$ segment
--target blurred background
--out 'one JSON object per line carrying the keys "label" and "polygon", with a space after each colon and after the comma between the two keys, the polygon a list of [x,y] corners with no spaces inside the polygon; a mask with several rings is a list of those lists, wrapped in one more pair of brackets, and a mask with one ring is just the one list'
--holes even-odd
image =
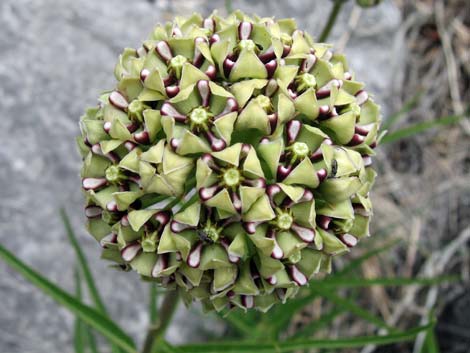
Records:
{"label": "blurred background", "polygon": [[[352,68],[382,106],[383,117],[391,132],[414,126],[425,126],[442,118],[465,116],[458,123],[440,125],[417,134],[397,134],[379,149],[375,164],[379,174],[373,195],[375,210],[370,238],[362,242],[353,253],[335,263],[340,268],[369,249],[401,239],[398,245],[362,264],[361,271],[365,278],[425,276],[457,274],[462,280],[445,285],[426,287],[411,286],[396,288],[373,287],[363,290],[357,300],[361,306],[382,316],[389,325],[403,328],[426,321],[429,309],[433,307],[438,318],[437,337],[443,353],[469,353],[470,348],[470,122],[468,115],[470,96],[470,4],[468,0],[384,0],[379,6],[364,10],[351,1],[344,4],[329,39],[338,51],[345,52]],[[75,146],[79,117],[87,106],[95,105],[99,93],[114,86],[113,66],[123,47],[137,47],[157,23],[196,11],[207,15],[216,9],[225,14],[225,2],[218,0],[152,1],[99,0],[1,0],[0,5],[0,142],[0,242],[23,260],[67,290],[73,291],[74,253],[67,240],[59,215],[59,207],[64,206],[71,218],[112,316],[141,342],[148,323],[147,311],[148,289],[134,273],[115,272],[99,259],[100,247],[84,230],[83,205],[79,175],[80,159]],[[0,261],[0,353],[72,353],[73,316],[37,290]],[[299,26],[318,38],[333,4],[326,0],[257,1],[233,0],[233,8],[264,16],[295,17]],[[201,316],[197,308],[186,309],[181,306],[167,335],[170,342],[204,341],[209,337],[225,335],[226,327],[217,316]],[[369,324],[354,319],[346,310],[314,337],[347,337],[374,332]],[[317,299],[297,314],[286,335],[300,329],[329,309],[332,304]],[[417,342],[385,348],[368,347],[347,352],[415,352]]]}

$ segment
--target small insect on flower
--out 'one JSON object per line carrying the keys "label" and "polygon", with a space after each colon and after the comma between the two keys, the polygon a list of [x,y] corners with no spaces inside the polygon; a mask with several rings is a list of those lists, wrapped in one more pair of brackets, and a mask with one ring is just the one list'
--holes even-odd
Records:
{"label": "small insect on flower", "polygon": [[206,310],[222,310],[235,307],[264,311],[293,297],[320,273],[330,272],[333,257],[350,252],[368,234],[372,207],[369,195],[376,174],[371,166],[381,118],[379,108],[347,63],[345,56],[323,43],[316,43],[308,33],[298,29],[294,20],[251,17],[237,11],[225,18],[214,13],[208,17],[195,14],[188,18],[179,17],[170,24],[157,26],[140,47],[123,51],[115,66],[115,86],[103,93],[96,107],[88,109],[81,118],[78,145],[83,161],[81,176],[88,230],[102,246],[103,258],[114,262],[116,268],[135,271],[146,280],[180,292],[187,305],[198,299]]}

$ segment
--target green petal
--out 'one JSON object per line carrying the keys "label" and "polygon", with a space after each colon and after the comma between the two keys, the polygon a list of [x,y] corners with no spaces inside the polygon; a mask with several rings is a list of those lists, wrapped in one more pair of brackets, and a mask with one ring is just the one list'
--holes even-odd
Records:
{"label": "green petal", "polygon": [[200,217],[201,205],[199,202],[196,202],[189,206],[185,209],[174,216],[174,220],[181,223],[192,226],[197,226],[199,222]]}
{"label": "green petal", "polygon": [[172,151],[167,144],[164,151],[163,156],[163,171],[165,174],[169,174],[175,171],[177,171],[188,166],[192,165],[193,161],[191,158],[180,156]]}
{"label": "green petal", "polygon": [[338,178],[328,179],[321,183],[318,189],[324,199],[328,202],[334,203],[343,201],[350,198],[354,194],[358,191],[361,186],[361,183],[357,177],[344,177],[342,178]]}
{"label": "green petal", "polygon": [[246,78],[254,78],[263,79],[267,78],[267,71],[263,63],[262,63],[254,52],[247,50],[242,50],[235,64],[230,73],[230,81],[237,81]]}
{"label": "green petal", "polygon": [[237,143],[233,145],[224,149],[224,150],[216,152],[212,152],[212,156],[222,161],[234,166],[238,166],[239,165],[239,161],[241,150],[242,145],[241,143]]}
{"label": "green petal", "polygon": [[109,131],[109,135],[114,139],[125,141],[132,139],[132,135],[122,121],[115,119],[112,123]]}
{"label": "green petal", "polygon": [[289,97],[282,93],[281,92],[278,96],[277,110],[278,118],[281,123],[284,123],[290,120],[294,117],[295,111],[295,106],[291,99]]}
{"label": "green petal", "polygon": [[103,126],[103,121],[98,120],[83,119],[81,122],[82,129],[85,133],[88,140],[91,145],[98,143],[103,140],[109,139],[108,134],[104,131]]}
{"label": "green petal", "polygon": [[245,174],[247,174],[249,177],[254,178],[259,177],[264,178],[264,174],[261,165],[254,148],[250,148],[250,149],[246,158],[243,164],[242,168]]}
{"label": "green petal", "polygon": [[291,207],[296,223],[299,223],[301,226],[315,228],[316,224],[315,219],[316,216],[315,201],[313,200],[309,202],[303,202],[295,205]]}
{"label": "green petal", "polygon": [[213,244],[211,245],[207,245],[203,247],[200,264],[198,268],[205,271],[208,270],[214,270],[223,267],[227,267],[231,265],[228,259],[228,255],[223,247],[217,244]]}
{"label": "green petal", "polygon": [[214,207],[224,211],[232,214],[236,214],[237,212],[234,207],[229,194],[227,190],[225,188],[204,203],[210,207]]}
{"label": "green petal", "polygon": [[304,158],[291,172],[284,180],[283,183],[288,184],[299,184],[311,187],[312,188],[316,188],[319,184],[319,180],[317,176],[315,168],[311,162],[308,158]]}
{"label": "green petal", "polygon": [[227,114],[219,118],[214,121],[214,125],[218,135],[219,136],[225,140],[227,144],[230,144],[232,132],[233,132],[235,120],[237,119],[237,112],[233,112],[228,114]]}
{"label": "green petal", "polygon": [[145,152],[141,154],[141,160],[144,161],[151,163],[158,164],[162,163],[163,159],[163,155],[165,148],[165,140],[161,140],[155,145],[154,145]]}
{"label": "green petal", "polygon": [[323,258],[323,254],[319,251],[311,249],[306,248],[301,251],[301,259],[296,265],[299,269],[306,277],[310,279],[313,275],[319,272]]}
{"label": "green petal", "polygon": [[255,99],[252,99],[242,111],[239,115],[235,126],[237,130],[256,129],[261,131],[268,135],[271,129],[266,112]]}
{"label": "green petal", "polygon": [[246,234],[242,233],[238,233],[235,237],[230,244],[228,248],[228,249],[229,254],[233,254],[243,259],[247,258],[248,252]]}
{"label": "green petal", "polygon": [[211,151],[211,149],[207,142],[189,131],[186,131],[183,136],[180,144],[176,151],[177,153],[182,155],[198,153],[207,153]]}
{"label": "green petal", "polygon": [[240,197],[242,205],[242,213],[246,213],[257,200],[260,197],[265,193],[265,188],[255,187],[240,186]]}
{"label": "green petal", "polygon": [[351,229],[350,228],[349,233],[353,235],[359,239],[365,237],[370,236],[369,227],[370,217],[367,217],[359,215],[355,215],[354,222]]}
{"label": "green petal", "polygon": [[223,290],[235,283],[236,278],[238,273],[237,266],[231,266],[225,267],[218,268],[214,270],[214,279],[212,283],[212,288],[213,292],[218,292]]}
{"label": "green petal", "polygon": [[251,222],[266,221],[273,219],[275,216],[274,211],[272,210],[268,196],[264,194],[256,201],[247,213],[243,215],[243,220],[247,222]]}
{"label": "green petal", "polygon": [[255,90],[259,90],[265,87],[268,81],[265,79],[253,79],[249,80],[246,80],[235,83],[230,87],[230,90],[233,94],[238,103],[239,107],[244,107],[248,100],[252,97]]}
{"label": "green petal", "polygon": [[141,196],[142,196],[142,192],[140,191],[131,191],[127,192],[119,192],[113,193],[113,196],[117,204],[118,210],[121,211],[127,210],[131,204],[135,201]]}
{"label": "green petal", "polygon": [[141,152],[139,148],[135,148],[125,156],[123,158],[120,162],[119,165],[120,168],[126,169],[135,173],[139,173],[139,156]]}
{"label": "green petal", "polygon": [[300,187],[293,186],[282,183],[277,184],[281,189],[292,201],[296,202],[301,199],[304,194],[305,190],[304,188]]}
{"label": "green petal", "polygon": [[258,262],[259,262],[257,267],[262,277],[265,278],[271,277],[273,275],[284,268],[284,266],[282,262],[273,258],[269,256],[265,256],[264,254],[260,253],[258,253],[258,257],[257,258]]}
{"label": "green petal", "polygon": [[147,277],[151,277],[151,273],[154,265],[157,260],[157,255],[154,253],[150,253],[142,252],[142,253],[135,257],[130,263],[131,268],[141,275]]}
{"label": "green petal", "polygon": [[111,165],[111,162],[106,158],[95,154],[90,151],[85,158],[81,171],[81,178],[90,177],[103,177],[107,168]]}
{"label": "green petal", "polygon": [[347,144],[352,138],[354,134],[354,130],[356,121],[356,118],[353,112],[346,112],[346,113],[336,116],[330,118],[321,122],[321,128],[326,128],[335,143],[343,145]]}
{"label": "green petal", "polygon": [[322,229],[318,229],[318,230],[317,234],[322,237],[323,243],[323,247],[322,251],[328,254],[333,255],[338,255],[349,251],[348,247],[338,239],[335,235],[328,232]]}
{"label": "green petal", "polygon": [[256,247],[256,248],[260,250],[263,255],[267,256],[271,256],[271,254],[275,246],[275,243],[273,239],[269,238],[266,237],[266,232],[267,230],[265,226],[258,226],[256,229],[254,234],[251,234],[247,235],[247,236]]}
{"label": "green petal", "polygon": [[331,64],[326,61],[322,59],[317,59],[315,64],[312,70],[313,75],[314,75],[317,82],[317,87],[322,87],[330,81],[335,78],[333,73],[331,69]]}
{"label": "green petal", "polygon": [[102,208],[105,210],[108,203],[113,200],[113,193],[119,191],[117,187],[113,185],[114,186],[109,186],[97,192],[92,191],[89,191],[89,194],[92,200]]}
{"label": "green petal", "polygon": [[131,211],[128,213],[128,217],[129,223],[132,228],[134,231],[138,231],[157,211],[157,210],[152,209],[150,210],[135,210]]}
{"label": "green petal", "polygon": [[[129,102],[137,98],[143,87],[140,78],[136,77],[125,77],[120,80],[120,81],[118,85],[118,90],[126,96]],[[139,72],[140,74],[140,69]]]}
{"label": "green petal", "polygon": [[144,87],[144,89],[142,90],[137,98],[139,101],[146,102],[158,101],[166,99],[166,95],[163,94],[155,90],[153,90]]}
{"label": "green petal", "polygon": [[289,257],[298,251],[306,247],[308,244],[299,239],[298,237],[293,234],[289,232],[280,232],[277,236],[277,241],[282,250],[283,250],[284,256],[283,258],[285,259]]}
{"label": "green petal", "polygon": [[310,88],[295,99],[295,107],[299,112],[303,114],[311,120],[315,120],[319,114],[319,106],[317,102],[315,91],[313,88]]}
{"label": "green petal", "polygon": [[99,242],[102,238],[111,233],[111,227],[105,222],[101,219],[99,218],[92,218],[94,219],[89,219],[86,224],[86,228],[89,233]]}
{"label": "green petal", "polygon": [[249,262],[245,262],[241,267],[239,276],[233,290],[236,294],[247,295],[259,295],[259,290],[256,285],[252,277]]}
{"label": "green petal", "polygon": [[162,77],[159,70],[152,70],[145,79],[144,83],[144,87],[158,92],[165,96],[166,96],[166,92]]}
{"label": "green petal", "polygon": [[271,177],[275,177],[277,174],[277,168],[281,154],[284,149],[284,144],[282,139],[277,139],[266,143],[262,143],[258,145],[257,152],[258,150],[258,155],[262,158],[267,165],[270,171]]}
{"label": "green petal", "polygon": [[193,85],[197,83],[200,80],[209,80],[209,77],[204,73],[190,63],[184,63],[182,71],[182,75],[179,86],[182,90],[190,86],[193,87]]}
{"label": "green petal", "polygon": [[152,141],[154,141],[158,132],[162,129],[161,120],[161,115],[159,111],[157,110],[147,109],[143,111],[145,126],[146,131],[149,133],[150,139]]}
{"label": "green petal", "polygon": [[211,176],[213,172],[212,171],[209,167],[202,159],[198,159],[197,161],[196,168],[196,186],[198,189],[205,186],[209,186],[212,185],[212,181],[217,181],[217,179],[211,178],[209,177]]}
{"label": "green petal", "polygon": [[318,204],[317,213],[318,214],[334,218],[343,219],[354,219],[354,211],[351,203],[349,199],[343,201],[332,204],[328,203],[324,203]]}
{"label": "green petal", "polygon": [[192,268],[187,265],[184,263],[179,267],[179,272],[187,278],[190,283],[194,286],[199,286],[203,275],[204,271],[200,270],[201,269]]}

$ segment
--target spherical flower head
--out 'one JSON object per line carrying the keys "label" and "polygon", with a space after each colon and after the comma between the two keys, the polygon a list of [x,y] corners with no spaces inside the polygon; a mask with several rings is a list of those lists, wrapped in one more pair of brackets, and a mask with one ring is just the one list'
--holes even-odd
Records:
{"label": "spherical flower head", "polygon": [[181,292],[187,304],[198,299],[207,310],[222,310],[236,307],[266,311],[275,304],[291,298],[320,272],[330,272],[332,257],[350,252],[360,239],[367,236],[372,209],[369,193],[376,175],[371,167],[380,121],[379,109],[349,67],[344,56],[334,52],[329,44],[315,43],[307,33],[297,29],[294,20],[251,17],[237,11],[224,19],[215,14],[205,18],[197,14],[155,28],[149,39],[136,49],[125,49],[115,67],[116,86],[101,96],[97,107],[88,109],[80,121],[81,135],[77,141],[83,160],[81,175],[86,201],[87,228],[103,248],[102,258],[113,262],[119,269],[134,270],[147,280]]}

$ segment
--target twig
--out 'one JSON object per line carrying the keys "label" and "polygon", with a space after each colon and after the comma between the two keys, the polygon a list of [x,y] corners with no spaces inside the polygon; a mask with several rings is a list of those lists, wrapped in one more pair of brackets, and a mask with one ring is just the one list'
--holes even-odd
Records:
{"label": "twig", "polygon": [[168,291],[165,295],[161,304],[159,312],[159,317],[155,323],[151,323],[151,325],[147,332],[142,351],[142,353],[150,353],[153,351],[153,347],[157,340],[163,336],[167,328],[176,309],[178,302],[179,297],[177,291]]}
{"label": "twig", "polygon": [[344,3],[344,0],[335,0],[335,2],[331,11],[329,15],[328,20],[319,38],[319,42],[325,42],[328,38],[331,31],[337,19],[339,13]]}

